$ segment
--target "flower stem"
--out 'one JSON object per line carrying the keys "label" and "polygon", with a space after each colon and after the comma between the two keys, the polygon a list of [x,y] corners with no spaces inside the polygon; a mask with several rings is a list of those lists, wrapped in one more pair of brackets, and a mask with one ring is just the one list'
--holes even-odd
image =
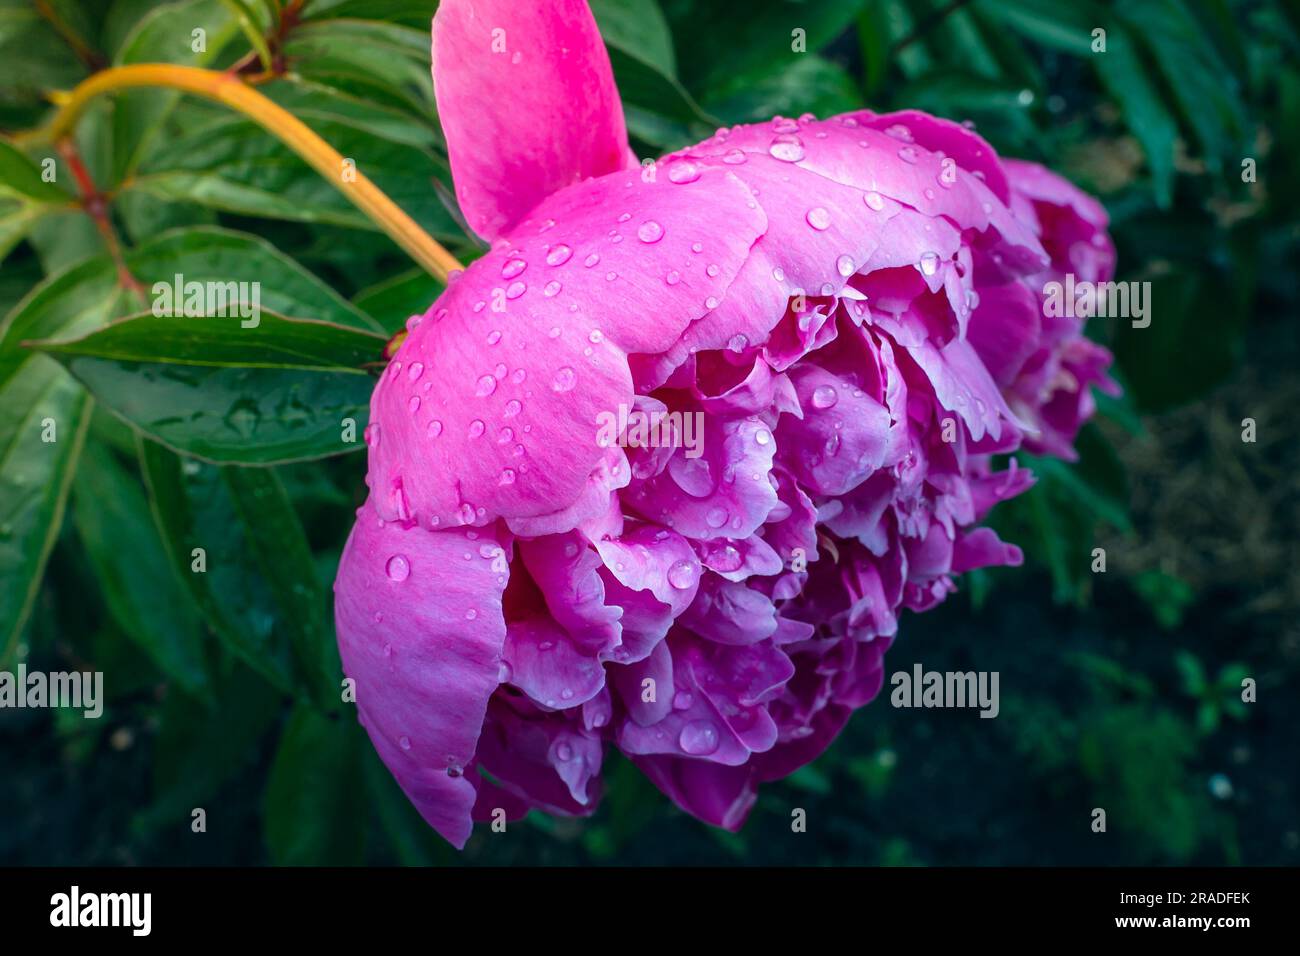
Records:
{"label": "flower stem", "polygon": [[97,73],[56,99],[59,108],[49,123],[34,134],[34,138],[56,144],[69,136],[85,106],[96,96],[124,88],[159,87],[180,90],[212,100],[243,113],[294,151],[341,192],[428,272],[445,283],[450,271],[463,269],[460,263],[366,177],[305,124],[238,77],[228,73],[168,64],[139,64],[113,68]]}

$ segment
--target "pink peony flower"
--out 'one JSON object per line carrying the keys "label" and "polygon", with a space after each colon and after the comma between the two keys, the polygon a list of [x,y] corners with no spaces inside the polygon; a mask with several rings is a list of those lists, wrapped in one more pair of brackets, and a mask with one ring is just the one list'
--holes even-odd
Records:
{"label": "pink peony flower", "polygon": [[[1072,324],[1047,324],[1039,304],[1045,278],[1069,269],[1101,279],[1114,263],[1102,208],[1043,168],[1004,161],[969,128],[921,113],[859,113],[734,127],[642,169],[629,150],[617,91],[596,25],[582,0],[532,5],[493,0],[444,0],[433,23],[435,88],[462,211],[493,249],[454,280],[411,330],[374,392],[369,432],[369,494],[343,555],[335,590],[338,642],[363,723],[385,763],[430,824],[458,847],[492,811],[588,814],[597,806],[604,749],[616,745],[682,808],[711,824],[738,829],[756,798],[756,787],[813,760],[878,689],[901,609],[928,610],[954,590],[954,575],[980,566],[1020,564],[1021,552],[978,524],[994,504],[1022,492],[1033,480],[1024,469],[992,470],[990,456],[1027,446],[1065,455],[1110,359]],[[613,434],[609,421],[657,426]]]}

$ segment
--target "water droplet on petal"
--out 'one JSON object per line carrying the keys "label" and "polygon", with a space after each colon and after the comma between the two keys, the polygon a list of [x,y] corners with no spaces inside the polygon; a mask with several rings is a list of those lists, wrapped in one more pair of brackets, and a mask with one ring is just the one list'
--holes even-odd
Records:
{"label": "water droplet on petal", "polygon": [[407,579],[410,573],[410,565],[408,559],[402,555],[392,555],[386,563],[386,572],[388,577],[395,582],[401,582]]}
{"label": "water droplet on petal", "polygon": [[724,509],[720,508],[712,508],[706,515],[706,522],[710,527],[715,529],[723,527],[727,520],[727,515]]}
{"label": "water droplet on petal", "polygon": [[418,410],[420,406],[420,400],[419,396],[411,396],[408,402],[408,410],[410,414],[414,415]]}
{"label": "water droplet on petal", "polygon": [[775,159],[786,162],[797,162],[803,159],[805,154],[803,146],[798,137],[793,135],[782,135],[775,138],[769,146],[769,154]]}
{"label": "water droplet on petal", "polygon": [[834,406],[838,400],[838,394],[835,388],[829,385],[821,385],[814,389],[812,397],[812,403],[815,408],[822,409],[828,409]]}
{"label": "water droplet on petal", "polygon": [[485,432],[485,425],[481,420],[475,419],[470,424],[467,432],[468,438],[478,438]]}
{"label": "water droplet on petal", "polygon": [[939,258],[937,254],[933,252],[926,252],[921,255],[919,263],[919,267],[922,273],[926,276],[933,276],[936,272],[938,268]]}
{"label": "water droplet on petal", "polygon": [[599,263],[600,259],[599,254],[594,252],[587,256],[583,263],[585,267],[590,268]]}
{"label": "water droplet on petal", "polygon": [[910,146],[906,146],[899,149],[898,154],[899,158],[910,164],[915,164],[918,160],[918,155],[916,149]]}
{"label": "water droplet on petal", "polygon": [[512,282],[507,288],[505,293],[507,298],[512,300],[517,298],[523,294],[526,290],[526,286],[524,282],[520,281]]}
{"label": "water droplet on petal", "polygon": [[496,390],[497,380],[491,375],[483,375],[477,381],[475,394],[479,397],[483,397],[491,394]]}
{"label": "water droplet on petal", "polygon": [[675,184],[684,184],[696,181],[700,178],[700,169],[693,163],[686,160],[678,160],[670,165],[667,173],[669,181]]}
{"label": "water droplet on petal", "polygon": [[402,750],[406,751],[410,750],[412,745],[409,736],[402,735],[399,739],[399,745]]}
{"label": "water droplet on petal", "polygon": [[823,207],[814,207],[807,212],[806,217],[806,221],[811,227],[820,231],[827,229],[830,225],[830,216],[827,210]]}
{"label": "water droplet on petal", "polygon": [[679,560],[670,567],[667,576],[669,583],[678,590],[687,590],[696,582],[696,567],[690,560]]}
{"label": "water droplet on petal", "polygon": [[683,751],[694,756],[705,756],[713,753],[719,748],[719,738],[717,730],[710,722],[701,720],[688,723],[680,732],[678,743]]}
{"label": "water droplet on petal", "polygon": [[527,263],[523,260],[518,258],[513,258],[508,260],[503,264],[501,272],[502,277],[506,279],[510,279],[515,277],[522,273],[527,267]]}
{"label": "water droplet on petal", "polygon": [[645,243],[654,243],[659,241],[663,238],[664,230],[662,226],[657,222],[653,220],[649,220],[641,224],[637,231],[637,235],[640,240]]}
{"label": "water droplet on petal", "polygon": [[566,392],[572,390],[576,383],[576,375],[574,371],[571,367],[566,366],[561,368],[557,371],[552,383],[553,390],[557,392]]}
{"label": "water droplet on petal", "polygon": [[421,362],[413,362],[408,369],[408,379],[413,382],[419,379],[423,373],[424,367]]}
{"label": "water droplet on petal", "polygon": [[854,272],[856,267],[852,258],[846,254],[838,257],[836,264],[837,270],[842,277],[850,277]]}
{"label": "water droplet on petal", "polygon": [[434,420],[429,422],[426,431],[427,437],[436,438],[442,433],[443,428],[442,421]]}
{"label": "water droplet on petal", "polygon": [[679,283],[680,279],[680,273],[675,270],[668,273],[665,279],[666,284],[670,285],[675,285]]}
{"label": "water droplet on petal", "polygon": [[562,286],[559,281],[551,280],[543,289],[543,295],[547,297],[552,297],[561,291]]}
{"label": "water droplet on petal", "polygon": [[549,250],[545,258],[548,265],[553,266],[558,266],[568,261],[572,255],[572,250],[568,245],[562,244],[558,244]]}

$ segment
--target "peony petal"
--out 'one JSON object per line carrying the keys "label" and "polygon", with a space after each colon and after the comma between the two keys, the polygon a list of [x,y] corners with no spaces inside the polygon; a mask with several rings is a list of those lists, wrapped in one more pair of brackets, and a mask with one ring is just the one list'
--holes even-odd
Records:
{"label": "peony petal", "polygon": [[447,142],[458,202],[471,228],[487,240],[495,239],[524,217],[546,197],[575,182],[613,172],[629,164],[630,154],[621,103],[604,44],[585,0],[550,0],[546,3],[521,3],[510,0],[441,0],[433,20],[433,78],[439,117]]}
{"label": "peony petal", "polygon": [[542,204],[542,227],[526,220],[517,239],[479,259],[449,287],[407,337],[373,394],[370,432],[371,484],[381,516],[413,520],[429,528],[558,514],[573,506],[610,450],[601,446],[602,421],[633,402],[627,352],[665,347],[725,293],[766,222],[742,185],[726,171],[711,170],[688,182],[646,182],[633,175],[610,176],[564,190]]}
{"label": "peony petal", "polygon": [[476,784],[463,772],[473,760],[489,697],[497,687],[505,634],[501,603],[507,576],[501,571],[501,547],[492,539],[464,530],[433,532],[382,521],[369,501],[361,510],[343,553],[335,586],[335,611],[339,648],[345,673],[356,682],[357,711],[381,758],[430,825],[459,848],[470,835]]}

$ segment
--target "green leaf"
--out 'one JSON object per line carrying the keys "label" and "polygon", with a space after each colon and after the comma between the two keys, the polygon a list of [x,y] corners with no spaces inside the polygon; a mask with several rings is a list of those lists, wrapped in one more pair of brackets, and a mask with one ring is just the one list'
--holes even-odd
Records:
{"label": "green leaf", "polygon": [[[62,354],[67,367],[102,397],[108,409],[169,446],[210,460],[262,464],[319,457],[356,450],[361,444],[353,439],[366,425],[371,378],[354,370],[330,372],[128,362]],[[353,328],[375,328],[375,322],[309,273],[259,239],[218,229],[200,228],[169,233],[126,253],[126,267],[147,287],[174,284],[176,274],[186,282],[259,282],[261,302],[273,312],[303,315]],[[68,270],[40,285],[6,320],[0,344],[0,387],[33,359],[33,352],[18,345],[23,341],[81,336],[126,310],[112,262],[98,257]]]}
{"label": "green leaf", "polygon": [[861,106],[859,91],[849,74],[839,66],[810,52],[795,60],[782,70],[770,72],[756,81],[731,84],[718,88],[704,104],[708,111],[728,124],[762,122],[776,115],[797,116],[806,113],[827,116],[856,109]]}
{"label": "green leaf", "polygon": [[423,315],[426,310],[444,290],[444,285],[422,269],[417,267],[363,290],[354,297],[353,301],[356,306],[376,318],[391,335],[403,328],[407,318],[413,315]]}
{"label": "green leaf", "polygon": [[[209,122],[152,151],[128,186],[131,192],[141,191],[170,202],[195,202],[221,211],[302,222],[331,224],[377,232],[378,226],[288,147],[239,115],[217,115]],[[314,130],[431,234],[439,238],[460,239],[464,234],[439,200],[430,180],[450,176],[444,160],[425,150],[378,136],[335,113],[322,112],[312,124]],[[340,168],[340,179],[349,171]]]}
{"label": "green leaf", "polygon": [[278,616],[279,611],[270,588],[256,571],[256,559],[246,538],[244,528],[219,469],[192,461],[185,461],[155,442],[138,438],[138,454],[154,519],[173,567],[189,589],[200,611],[224,647],[282,692],[291,693],[295,686],[293,649]]}
{"label": "green leaf", "polygon": [[108,610],[120,628],[134,640],[158,667],[190,693],[205,694],[208,678],[198,614],[188,593],[179,580],[158,535],[144,493],[136,481],[102,445],[89,444],[74,482],[74,522],[87,556],[99,580]]}
{"label": "green leaf", "polygon": [[355,438],[368,422],[369,398],[374,382],[369,376],[348,372],[317,372],[286,369],[253,369],[122,362],[63,355],[67,367],[107,408],[165,446],[211,462],[264,465],[320,458],[358,450],[362,446]]}
{"label": "green leaf", "polygon": [[4,63],[7,99],[24,99],[39,100],[47,90],[70,88],[85,76],[86,71],[54,29],[38,12],[31,0],[0,0],[0,63]]}
{"label": "green leaf", "polygon": [[[120,361],[206,367],[313,370],[318,371],[359,370],[368,364],[382,362],[384,336],[316,320],[291,319],[266,310],[248,308],[248,319],[239,314],[224,316],[155,315],[151,312],[121,319],[78,339],[32,342],[32,347],[56,356],[77,356]],[[251,305],[240,301],[234,288],[224,312]]]}
{"label": "green leaf", "polygon": [[656,0],[590,0],[589,5],[603,39],[607,45],[637,55],[639,59],[668,77],[676,77],[676,65],[671,34],[662,10]]}
{"label": "green leaf", "polygon": [[267,845],[272,862],[278,865],[344,865],[362,861],[364,829],[357,824],[366,812],[356,729],[352,720],[332,720],[300,704],[293,712],[283,732],[269,778],[265,801],[265,828]]}
{"label": "green leaf", "polygon": [[327,624],[329,605],[327,595],[316,576],[311,549],[295,508],[274,470],[262,468],[225,468],[222,475],[243,528],[243,533],[278,610],[277,619],[287,631],[295,654],[300,687],[323,707],[337,707],[340,697],[333,675],[340,674],[332,628]]}
{"label": "green leaf", "polygon": [[[224,0],[178,0],[158,6],[137,22],[122,42],[114,58],[114,65],[163,62],[196,67],[209,67],[240,32],[238,18]],[[112,129],[113,164],[109,182],[115,185],[131,174],[145,156],[158,146],[167,119],[181,98],[180,92],[157,89],[135,89],[120,91],[113,106]],[[202,30],[202,49],[195,50],[197,33]]]}
{"label": "green leaf", "polygon": [[1244,107],[1237,93],[1238,81],[1192,15],[1180,4],[1166,0],[1133,0],[1121,10],[1133,33],[1157,67],[1186,127],[1191,130],[1211,171],[1218,172],[1229,154],[1237,161],[1242,146]]}
{"label": "green leaf", "polygon": [[[50,551],[61,527],[69,489],[78,462],[90,418],[89,402],[83,389],[43,358],[10,378],[0,387],[0,664],[10,663],[35,599]],[[53,422],[53,435],[46,427]]]}
{"label": "green leaf", "polygon": [[1174,170],[1174,145],[1177,134],[1177,125],[1164,102],[1157,84],[1142,57],[1139,47],[1127,30],[1114,22],[1108,29],[1106,52],[1092,55],[1096,73],[1102,84],[1119,104],[1127,126],[1141,145],[1151,170],[1157,202],[1163,208],[1168,208],[1172,201]]}
{"label": "green leaf", "polygon": [[0,195],[8,195],[40,203],[67,204],[71,202],[72,197],[58,186],[43,180],[40,167],[27,156],[5,141],[0,139]]}
{"label": "green leaf", "polygon": [[[688,89],[703,94],[745,75],[783,71],[805,54],[815,52],[840,35],[864,6],[862,0],[750,0],[741,16],[728,4],[699,4],[686,0],[668,0],[662,5],[671,25],[678,67]],[[796,51],[796,31],[801,31],[807,52]]]}
{"label": "green leaf", "polygon": [[0,261],[4,258],[30,231],[43,216],[72,208],[73,198],[51,182],[45,182],[39,165],[0,138]]}
{"label": "green leaf", "polygon": [[420,29],[375,19],[334,19],[301,23],[290,32],[284,51],[299,75],[308,80],[338,89],[361,99],[404,110],[414,115],[431,119],[436,113],[429,71],[430,44],[428,26],[432,10],[428,7],[424,24]]}
{"label": "green leaf", "polygon": [[1075,0],[1065,5],[1055,0],[979,0],[978,7],[984,12],[1029,39],[1047,48],[1083,57],[1092,56],[1092,30],[1106,26],[1109,18],[1097,5],[1087,0]]}

